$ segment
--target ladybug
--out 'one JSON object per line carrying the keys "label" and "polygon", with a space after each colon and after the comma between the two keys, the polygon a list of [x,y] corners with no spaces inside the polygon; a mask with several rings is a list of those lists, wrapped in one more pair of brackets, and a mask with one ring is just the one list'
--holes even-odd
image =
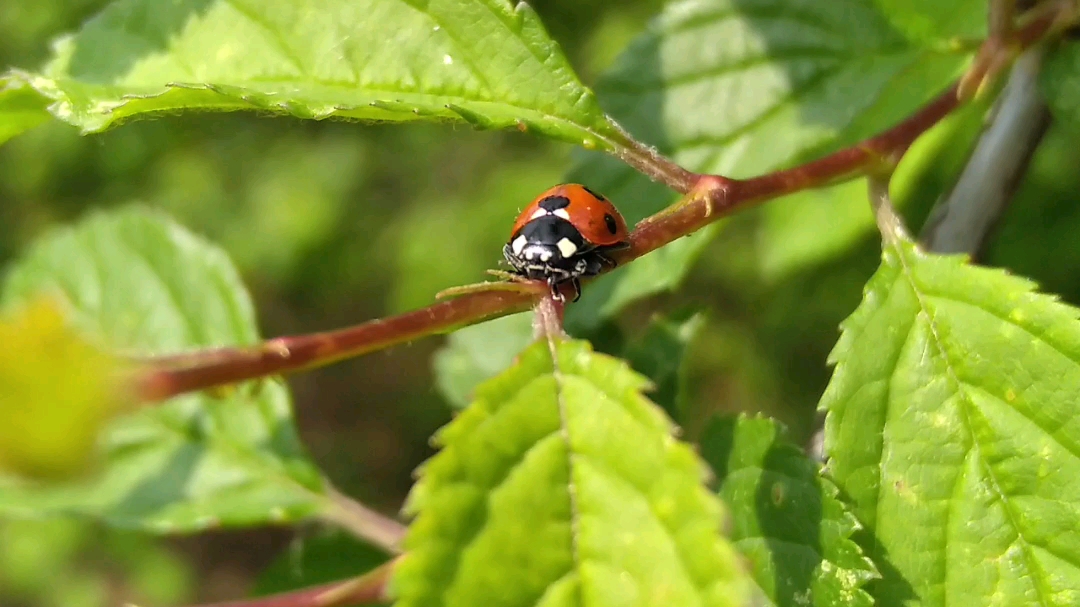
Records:
{"label": "ladybug", "polygon": [[562,184],[545,191],[523,210],[515,222],[509,240],[503,249],[504,257],[516,274],[531,279],[546,280],[555,298],[562,300],[559,285],[568,282],[573,286],[575,302],[580,296],[580,277],[598,275],[604,267],[615,267],[616,263],[608,253],[629,247],[629,236],[626,222],[614,205],[603,196],[580,184]]}

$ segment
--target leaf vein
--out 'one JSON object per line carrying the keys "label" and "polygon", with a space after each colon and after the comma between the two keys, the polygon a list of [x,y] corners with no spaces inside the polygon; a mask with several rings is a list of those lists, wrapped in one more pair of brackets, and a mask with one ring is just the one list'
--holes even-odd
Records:
{"label": "leaf vein", "polygon": [[[1009,317],[989,308],[981,306],[978,303],[942,292],[931,292],[927,293],[928,297],[968,306],[984,312],[1003,322],[1024,332],[1035,340],[1048,346],[1064,358],[1080,366],[1080,356],[1071,353],[1044,335],[1037,332]],[[1076,318],[1075,311],[1072,318]]]}
{"label": "leaf vein", "polygon": [[[838,64],[844,59],[834,53],[822,52],[815,48],[808,47],[801,49],[791,49],[790,53],[749,58],[735,63],[712,66],[663,79],[642,83],[640,79],[611,82],[604,92],[632,96],[658,92],[667,93],[676,88],[694,84],[701,80],[713,79],[730,74],[735,74],[764,66],[774,66],[783,61],[796,61],[810,59],[835,59]],[[833,65],[819,67],[821,71],[831,70],[838,71]]]}

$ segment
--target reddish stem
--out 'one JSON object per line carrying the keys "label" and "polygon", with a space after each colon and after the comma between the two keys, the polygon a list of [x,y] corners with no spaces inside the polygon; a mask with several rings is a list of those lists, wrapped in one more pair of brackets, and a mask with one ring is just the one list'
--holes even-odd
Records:
{"label": "reddish stem", "polygon": [[197,607],[339,607],[347,605],[372,605],[388,602],[386,588],[396,560],[385,564],[360,577],[268,596],[202,605]]}
{"label": "reddish stem", "polygon": [[437,303],[426,308],[333,331],[271,339],[257,346],[224,348],[148,361],[154,368],[141,376],[136,388],[138,396],[145,401],[161,400],[183,393],[260,377],[296,371],[329,364],[424,336],[448,332],[460,326],[529,309],[536,296],[530,291],[492,290],[465,294],[457,298]]}
{"label": "reddish stem", "polygon": [[648,218],[639,223],[631,235],[632,247],[617,258],[622,263],[644,255],[735,211],[769,199],[828,184],[866,171],[878,165],[895,162],[917,138],[959,105],[955,85],[915,114],[891,129],[851,147],[800,166],[745,180],[732,180],[718,176],[702,175],[687,200],[673,208]]}
{"label": "reddish stem", "polygon": [[[182,393],[255,378],[313,368],[425,336],[448,332],[458,327],[526,310],[548,291],[542,284],[529,284],[509,290],[499,287],[481,290],[463,289],[460,297],[408,313],[329,332],[277,338],[251,348],[225,348],[148,361],[153,365],[137,382],[138,396],[147,401],[161,400]],[[631,235],[631,247],[615,258],[622,263],[638,258],[725,216],[765,200],[816,187],[895,164],[912,143],[960,104],[955,85],[895,127],[860,143],[803,165],[740,181],[712,175],[697,175],[679,167],[649,148],[627,137],[632,144],[616,153],[640,171],[689,196],[682,201],[639,223]],[[1019,45],[1027,47],[1075,17],[1068,2],[1056,2],[1032,15],[1025,25],[1014,33]]]}
{"label": "reddish stem", "polygon": [[633,168],[655,181],[663,183],[681,193],[686,193],[691,189],[699,176],[695,173],[684,168],[673,161],[665,157],[656,150],[636,140],[620,127],[612,121],[612,125],[616,127],[622,135],[621,145],[615,149],[614,155]]}
{"label": "reddish stem", "polygon": [[361,540],[379,547],[393,554],[400,553],[407,529],[402,523],[381,514],[359,502],[341,493],[335,487],[329,487],[327,493],[334,507],[323,512],[322,519],[334,523],[347,530]]}

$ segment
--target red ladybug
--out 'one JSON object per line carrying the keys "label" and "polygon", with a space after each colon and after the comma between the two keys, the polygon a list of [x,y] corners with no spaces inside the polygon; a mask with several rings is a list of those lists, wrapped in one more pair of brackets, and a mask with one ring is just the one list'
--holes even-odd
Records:
{"label": "red ladybug", "polygon": [[504,257],[518,275],[531,279],[546,280],[554,296],[560,299],[559,286],[567,281],[573,286],[575,302],[580,296],[580,277],[597,275],[606,266],[613,267],[617,264],[607,253],[629,247],[628,230],[624,219],[614,205],[604,197],[579,184],[562,184],[547,190],[526,207],[515,223],[509,240],[503,250]]}

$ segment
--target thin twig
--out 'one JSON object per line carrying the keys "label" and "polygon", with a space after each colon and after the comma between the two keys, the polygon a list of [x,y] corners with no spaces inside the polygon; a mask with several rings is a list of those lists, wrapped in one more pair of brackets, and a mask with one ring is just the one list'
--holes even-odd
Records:
{"label": "thin twig", "polygon": [[913,141],[958,106],[955,87],[951,87],[948,91],[893,128],[867,140],[823,158],[800,166],[741,181],[715,176],[701,176],[702,187],[696,188],[689,199],[639,223],[631,235],[631,247],[627,252],[613,254],[620,263],[642,256],[678,238],[689,234],[722,217],[760,202],[807,189],[821,187],[894,162]]}
{"label": "thin twig", "polygon": [[408,528],[401,523],[377,512],[331,487],[328,492],[332,506],[321,514],[322,519],[336,524],[361,540],[372,544],[392,554],[400,553],[403,540]]}
{"label": "thin twig", "polygon": [[1016,0],[991,0],[988,4],[988,37],[980,47],[971,66],[962,78],[958,87],[958,96],[965,101],[987,88],[1012,58],[1016,51],[1012,47],[1017,46],[1014,25],[1016,10]]}
{"label": "thin twig", "polygon": [[346,605],[373,605],[388,602],[387,585],[397,561],[395,560],[384,564],[368,573],[358,577],[333,583],[310,587],[305,589],[262,597],[194,606],[191,607],[342,607]]}
{"label": "thin twig", "polygon": [[614,153],[619,159],[653,180],[666,185],[679,193],[686,194],[693,188],[699,175],[684,168],[661,154],[653,148],[646,145],[635,139],[620,126],[612,120],[612,124],[622,135],[624,140],[621,146],[616,148]]}
{"label": "thin twig", "polygon": [[370,321],[335,331],[275,338],[253,347],[220,348],[182,355],[184,366],[176,366],[177,357],[170,357],[155,365],[155,359],[142,361],[149,366],[136,383],[135,392],[143,402],[159,401],[183,393],[246,380],[322,366],[425,336],[448,332],[458,327],[526,310],[534,303],[538,289],[528,291],[495,290],[467,293],[457,298],[440,302],[426,308],[388,318]]}

